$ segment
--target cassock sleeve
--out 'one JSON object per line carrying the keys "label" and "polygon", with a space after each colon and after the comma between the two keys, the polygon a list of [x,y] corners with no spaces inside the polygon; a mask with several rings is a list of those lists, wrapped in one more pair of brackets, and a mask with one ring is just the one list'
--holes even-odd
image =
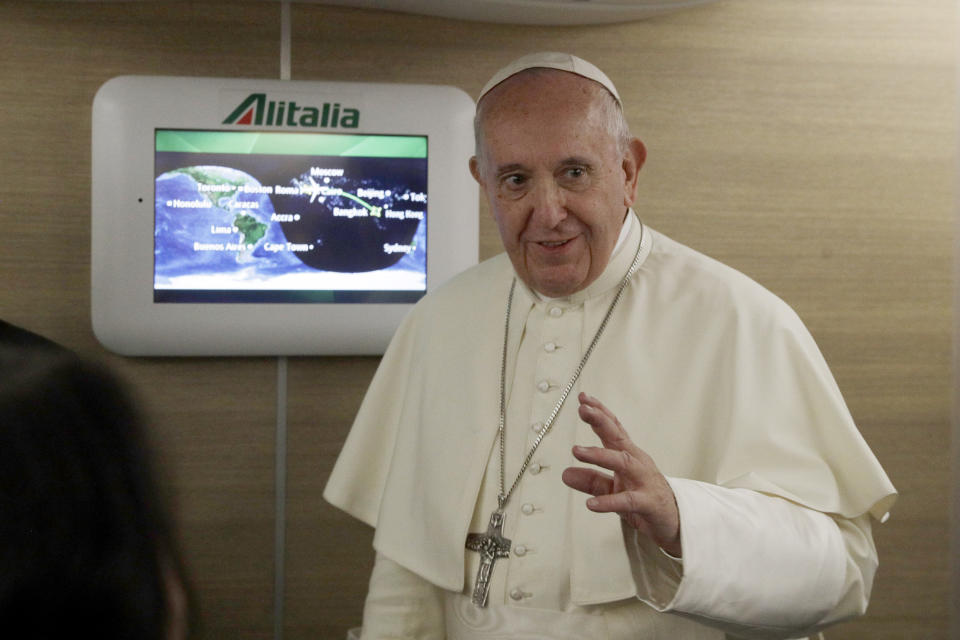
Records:
{"label": "cassock sleeve", "polygon": [[870,533],[870,516],[865,514],[855,518],[834,517],[792,503],[786,500],[745,489],[730,489],[695,481],[670,478],[681,513],[681,533],[684,556],[679,562],[666,557],[650,540],[625,527],[624,533],[639,598],[659,611],[691,617],[704,624],[744,638],[795,638],[814,634],[818,629],[865,612],[878,560]]}

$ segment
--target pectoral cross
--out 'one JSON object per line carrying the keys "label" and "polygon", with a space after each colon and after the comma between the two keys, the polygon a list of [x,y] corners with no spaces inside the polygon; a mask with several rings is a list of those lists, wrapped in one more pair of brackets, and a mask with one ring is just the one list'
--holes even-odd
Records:
{"label": "pectoral cross", "polygon": [[502,533],[504,514],[499,510],[492,513],[486,534],[469,533],[466,540],[466,549],[479,552],[481,557],[481,564],[478,570],[471,601],[478,607],[486,607],[489,593],[489,584],[492,571],[496,559],[509,556],[511,541],[503,537]]}

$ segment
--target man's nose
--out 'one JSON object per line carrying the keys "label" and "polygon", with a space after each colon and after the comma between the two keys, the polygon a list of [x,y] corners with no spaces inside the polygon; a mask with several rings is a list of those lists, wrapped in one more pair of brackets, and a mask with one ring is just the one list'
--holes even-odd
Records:
{"label": "man's nose", "polygon": [[565,206],[565,196],[563,190],[553,180],[543,180],[538,183],[533,191],[531,204],[533,208],[532,215],[540,225],[546,228],[554,228],[568,216]]}

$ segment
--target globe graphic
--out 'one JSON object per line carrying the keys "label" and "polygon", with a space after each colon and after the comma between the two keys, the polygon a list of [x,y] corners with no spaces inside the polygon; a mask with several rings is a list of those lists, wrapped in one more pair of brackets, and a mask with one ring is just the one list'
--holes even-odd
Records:
{"label": "globe graphic", "polygon": [[[193,166],[162,174],[156,179],[155,200],[156,221],[155,230],[155,272],[157,280],[187,275],[229,275],[235,279],[247,271],[252,278],[259,274],[285,272],[302,267],[302,262],[291,252],[269,252],[264,248],[271,244],[283,244],[287,242],[279,223],[272,221],[273,205],[267,194],[259,193],[261,184],[249,174],[232,168],[215,166]],[[224,246],[226,250],[203,250],[206,245]],[[222,191],[223,185],[231,185],[232,189]]]}

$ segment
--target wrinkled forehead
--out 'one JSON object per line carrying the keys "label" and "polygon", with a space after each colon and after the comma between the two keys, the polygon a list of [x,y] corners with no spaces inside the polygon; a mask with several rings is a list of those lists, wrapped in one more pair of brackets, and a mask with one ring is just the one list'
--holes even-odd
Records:
{"label": "wrinkled forehead", "polygon": [[478,110],[477,154],[484,162],[532,164],[557,162],[564,158],[590,158],[596,162],[613,157],[617,147],[617,138],[611,126],[610,112],[617,107],[605,90],[595,83],[561,71],[546,70],[542,73],[532,71],[532,77],[513,76],[484,97]]}

